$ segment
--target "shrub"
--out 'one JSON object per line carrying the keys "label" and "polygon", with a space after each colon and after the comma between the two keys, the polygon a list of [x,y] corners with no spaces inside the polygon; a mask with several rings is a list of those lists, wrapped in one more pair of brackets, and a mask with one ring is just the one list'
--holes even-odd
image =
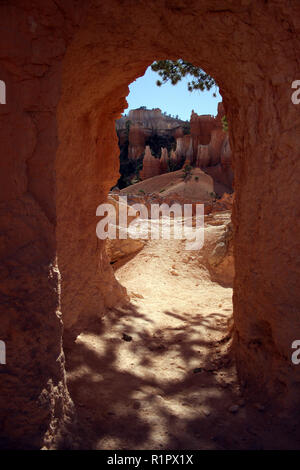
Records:
{"label": "shrub", "polygon": [[189,179],[192,175],[192,166],[188,165],[185,165],[183,168],[183,173],[182,178],[185,180]]}

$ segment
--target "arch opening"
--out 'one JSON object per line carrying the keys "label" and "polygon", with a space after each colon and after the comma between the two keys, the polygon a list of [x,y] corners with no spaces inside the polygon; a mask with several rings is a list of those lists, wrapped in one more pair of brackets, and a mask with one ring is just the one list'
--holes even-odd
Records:
{"label": "arch opening", "polygon": [[[181,221],[183,204],[205,204],[206,220],[205,247],[200,251],[186,248],[186,240],[162,240],[122,239],[107,240],[106,250],[116,278],[126,290],[129,302],[106,308],[105,317],[96,321],[87,320],[85,331],[79,335],[73,348],[67,354],[68,387],[79,412],[80,422],[85,424],[84,439],[91,439],[89,446],[100,448],[147,446],[166,448],[191,445],[197,448],[200,439],[206,440],[207,427],[195,438],[195,428],[202,427],[207,416],[241,399],[224,391],[229,382],[238,386],[234,363],[230,353],[232,322],[232,277],[233,261],[231,236],[230,209],[221,203],[212,210],[215,202],[213,178],[200,169],[200,162],[195,152],[195,158],[191,155],[179,154],[179,169],[174,172],[165,167],[156,175],[145,175],[141,183],[129,185],[120,191],[115,189],[109,193],[108,201],[120,213],[119,195],[128,210],[136,204],[143,204],[150,215],[154,202],[154,190],[139,191],[142,183],[151,184],[162,177],[165,182],[156,181],[157,204],[180,203],[180,214],[175,221]],[[158,149],[157,142],[169,142],[172,137],[170,127],[173,123],[179,149],[183,130],[176,120],[165,115],[159,110],[137,109],[128,114],[132,126],[128,129],[127,118],[116,121],[118,140],[128,137],[127,152],[134,167],[146,148],[166,154],[165,150]],[[199,116],[200,128],[194,142],[195,151],[199,141],[209,144],[211,139],[206,127],[216,125],[224,140],[227,133],[221,131],[221,116],[216,119],[209,116]],[[145,132],[143,145],[129,134],[137,127]],[[162,192],[168,184],[177,185],[176,194],[165,196]],[[182,168],[188,166],[188,158],[192,166],[191,175],[185,175]],[[219,245],[227,249],[219,256],[215,248]],[[121,214],[112,225],[120,223]],[[228,429],[233,427],[228,419]],[[220,150],[217,165],[221,160]],[[210,279],[214,272],[214,282]],[[103,430],[96,434],[100,426]],[[198,120],[194,112],[193,119]]]}

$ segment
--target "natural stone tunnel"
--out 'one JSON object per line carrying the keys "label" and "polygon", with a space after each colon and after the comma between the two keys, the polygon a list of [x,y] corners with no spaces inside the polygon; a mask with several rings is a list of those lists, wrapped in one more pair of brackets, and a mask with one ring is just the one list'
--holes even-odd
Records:
{"label": "natural stone tunnel", "polygon": [[300,37],[300,6],[298,1],[269,0],[180,0],[130,1],[13,0],[0,3],[0,79],[6,83],[6,105],[0,105],[1,133],[0,213],[1,217],[1,315],[0,338],[7,346],[7,365],[1,365],[0,427],[3,438],[17,446],[37,447],[54,445],[73,415],[72,402],[66,387],[62,343],[62,322],[68,342],[92,319],[101,316],[107,307],[122,300],[125,293],[114,277],[104,253],[103,244],[95,237],[96,209],[118,177],[118,150],[114,122],[126,106],[128,86],[154,59],[181,58],[201,67],[216,79],[219,84],[230,126],[230,144],[234,154],[235,200],[233,215],[236,274],[234,290],[235,351],[239,375],[247,390],[269,396],[275,406],[289,413],[299,410],[297,391],[300,380],[300,370],[290,362],[291,342],[300,337],[299,310],[299,206],[294,202],[300,190],[299,138],[300,134],[299,108],[291,102],[291,83],[299,77]]}

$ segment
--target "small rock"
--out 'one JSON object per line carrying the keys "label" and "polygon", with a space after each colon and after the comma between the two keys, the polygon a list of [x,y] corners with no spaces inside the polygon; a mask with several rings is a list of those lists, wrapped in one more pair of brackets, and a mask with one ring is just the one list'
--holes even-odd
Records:
{"label": "small rock", "polygon": [[132,297],[137,298],[144,299],[143,295],[133,292],[131,294]]}
{"label": "small rock", "polygon": [[203,414],[208,417],[209,416],[211,415],[211,412],[207,409],[203,409]]}
{"label": "small rock", "polygon": [[123,334],[122,339],[125,341],[129,342],[132,341],[132,337],[131,336],[124,333]]}
{"label": "small rock", "polygon": [[238,412],[239,410],[239,405],[233,405],[229,407],[228,411],[231,413],[233,413],[233,414]]}

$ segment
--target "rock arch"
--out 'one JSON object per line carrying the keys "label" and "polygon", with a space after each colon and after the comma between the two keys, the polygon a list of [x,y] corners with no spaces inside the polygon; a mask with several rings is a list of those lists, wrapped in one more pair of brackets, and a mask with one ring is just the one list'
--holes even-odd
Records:
{"label": "rock arch", "polygon": [[[299,193],[300,171],[298,149],[300,123],[299,109],[291,103],[291,83],[298,78],[300,49],[299,30],[300,7],[298,2],[234,0],[230,1],[199,2],[195,0],[135,1],[122,0],[77,2],[24,1],[1,4],[1,43],[8,46],[0,52],[0,77],[8,85],[7,105],[0,105],[2,158],[0,190],[0,213],[3,241],[1,248],[1,338],[7,346],[7,363],[1,372],[1,433],[16,446],[58,445],[60,433],[73,414],[72,404],[65,383],[62,343],[62,318],[68,340],[94,317],[101,316],[107,306],[122,299],[123,291],[114,279],[100,242],[95,235],[96,209],[118,177],[117,144],[114,121],[124,109],[129,83],[142,74],[153,60],[180,57],[204,68],[219,84],[230,126],[230,145],[233,150],[236,195],[233,214],[236,275],[234,290],[235,351],[240,378],[249,389],[270,397],[280,406],[289,411],[297,409],[297,385],[300,380],[300,370],[290,364],[291,341],[300,337],[299,310],[299,210],[294,200]],[[60,276],[62,280],[62,294],[60,298]]]}

